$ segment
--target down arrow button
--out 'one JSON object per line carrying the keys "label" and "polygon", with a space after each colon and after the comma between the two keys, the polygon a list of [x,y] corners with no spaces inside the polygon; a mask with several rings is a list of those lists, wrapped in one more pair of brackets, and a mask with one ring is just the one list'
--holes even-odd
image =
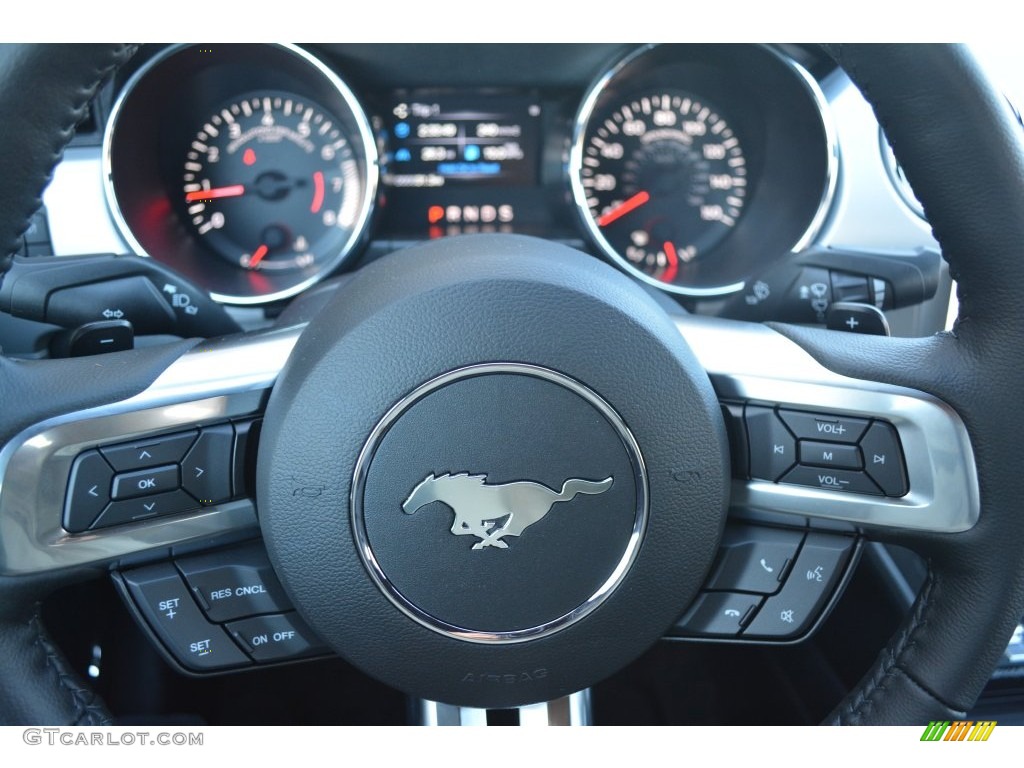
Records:
{"label": "down arrow button", "polygon": [[201,433],[182,463],[181,468],[182,485],[188,493],[203,505],[215,504],[231,499],[231,454],[233,442],[233,428],[228,424],[203,428]]}

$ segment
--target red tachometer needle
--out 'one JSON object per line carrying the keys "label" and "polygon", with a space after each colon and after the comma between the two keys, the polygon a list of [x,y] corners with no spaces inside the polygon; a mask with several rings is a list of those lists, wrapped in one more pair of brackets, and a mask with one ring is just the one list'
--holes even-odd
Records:
{"label": "red tachometer needle", "polygon": [[199,200],[204,200],[228,197],[240,196],[245,194],[245,189],[243,185],[239,184],[204,190],[198,190],[187,193],[185,197],[186,202],[193,202]]}
{"label": "red tachometer needle", "polygon": [[678,257],[676,249],[673,243],[666,241],[663,245],[664,251],[668,261],[668,265],[662,274],[660,278],[663,282],[670,283],[675,279],[678,269]]}
{"label": "red tachometer needle", "polygon": [[269,250],[268,245],[262,244],[256,249],[255,249],[250,257],[248,264],[248,268],[255,269],[266,255],[268,254]]}
{"label": "red tachometer needle", "polygon": [[314,194],[310,209],[313,214],[318,213],[323,203],[325,190],[323,172],[317,171],[313,174],[314,188]]}
{"label": "red tachometer needle", "polygon": [[650,200],[650,196],[648,192],[644,191],[640,191],[617,206],[607,212],[597,219],[597,223],[599,227],[604,227],[608,225],[646,203]]}

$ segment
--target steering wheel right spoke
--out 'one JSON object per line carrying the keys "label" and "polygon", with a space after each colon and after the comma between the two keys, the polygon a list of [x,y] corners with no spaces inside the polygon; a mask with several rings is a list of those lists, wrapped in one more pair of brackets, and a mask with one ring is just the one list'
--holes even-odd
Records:
{"label": "steering wheel right spoke", "polygon": [[[793,643],[807,639],[827,617],[851,576],[865,537],[895,540],[912,547],[937,535],[968,531],[979,519],[978,481],[966,428],[955,411],[937,398],[913,389],[837,375],[822,366],[799,345],[769,327],[688,316],[676,317],[677,327],[707,371],[721,401],[730,435],[733,471],[729,519],[718,556],[701,593],[669,633],[674,638],[720,642]],[[835,332],[836,344],[846,338]]]}
{"label": "steering wheel right spoke", "polygon": [[[795,342],[766,326],[684,316],[676,318],[677,327],[706,369],[721,400],[727,404],[731,420],[734,468],[730,502],[734,510],[777,512],[817,520],[843,521],[872,528],[928,533],[960,533],[975,526],[980,508],[977,475],[967,429],[955,411],[936,397],[909,388],[837,375],[820,364]],[[834,332],[837,345],[845,336]]]}

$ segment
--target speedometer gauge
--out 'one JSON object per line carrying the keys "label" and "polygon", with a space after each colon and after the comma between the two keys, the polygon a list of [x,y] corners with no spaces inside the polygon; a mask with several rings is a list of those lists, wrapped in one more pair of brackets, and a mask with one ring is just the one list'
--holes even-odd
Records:
{"label": "speedometer gauge", "polygon": [[579,179],[589,211],[601,235],[609,246],[646,274],[670,285],[685,275],[693,263],[714,249],[737,223],[742,214],[747,190],[747,167],[740,141],[716,108],[693,95],[681,91],[640,94],[611,110],[606,118],[597,122],[585,145]]}
{"label": "speedometer gauge", "polygon": [[182,200],[187,220],[210,249],[237,266],[253,270],[285,270],[314,266],[319,254],[334,254],[351,234],[358,212],[362,191],[359,173],[350,142],[337,120],[313,102],[287,93],[260,93],[227,103],[209,116],[188,147],[182,168]]}
{"label": "speedometer gauge", "polygon": [[838,158],[826,102],[813,77],[779,48],[758,45],[668,44],[644,46],[627,54],[594,81],[581,102],[575,122],[568,169],[573,198],[582,228],[596,250],[639,280],[666,291],[699,299],[737,294],[743,306],[754,306],[764,300],[764,287],[753,288],[767,268],[813,241],[827,214],[834,188]]}

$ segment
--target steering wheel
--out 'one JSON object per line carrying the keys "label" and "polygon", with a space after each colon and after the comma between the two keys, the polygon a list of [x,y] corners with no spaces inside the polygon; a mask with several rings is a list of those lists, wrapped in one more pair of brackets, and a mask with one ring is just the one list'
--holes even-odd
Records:
{"label": "steering wheel", "polygon": [[[414,695],[469,706],[504,707],[557,698],[599,681],[650,646],[695,597],[716,553],[730,501],[729,458],[719,396],[884,417],[898,426],[910,465],[911,494],[902,502],[836,500],[834,507],[762,483],[730,503],[847,520],[869,537],[910,547],[926,560],[929,573],[912,611],[865,676],[828,719],[837,724],[908,724],[963,717],[987,681],[1024,606],[1024,525],[1019,516],[1017,439],[1022,430],[1024,322],[1017,295],[1024,280],[1024,148],[1020,127],[964,48],[945,46],[840,45],[829,50],[869,100],[924,208],[959,288],[960,312],[954,331],[920,339],[877,338],[782,325],[763,326],[670,316],[625,276],[591,258],[542,241],[506,236],[444,240],[381,259],[362,270],[302,328],[206,341],[196,339],[92,358],[22,362],[0,356],[0,470],[5,468],[0,542],[0,723],[99,724],[110,721],[102,702],[69,668],[38,619],[38,602],[59,586],[88,577],[127,554],[102,534],[69,537],[27,501],[64,491],[21,486],[15,472],[38,460],[67,468],[70,460],[50,439],[77,429],[74,450],[89,442],[91,420],[118,420],[128,435],[223,415],[226,402],[266,408],[257,479],[259,523],[275,567],[300,612],[333,648],[366,670]],[[12,254],[74,127],[100,83],[135,53],[131,46],[8,46],[0,47],[0,108],[13,119],[0,152],[0,246]],[[450,533],[476,533],[457,558],[429,562],[446,528],[413,498],[422,486],[490,470],[475,486],[512,486],[519,468],[538,461],[565,479],[526,528],[496,534],[487,512],[456,516]],[[252,507],[227,507],[180,521],[136,526],[130,539],[138,550],[165,548],[234,525],[255,525]],[[588,521],[548,510],[578,493],[582,503],[604,493],[612,512]],[[445,466],[428,467],[421,458],[443,445]],[[417,578],[439,570],[456,575],[442,584]],[[522,503],[530,488],[506,491]],[[587,570],[606,557],[610,568]]]}

